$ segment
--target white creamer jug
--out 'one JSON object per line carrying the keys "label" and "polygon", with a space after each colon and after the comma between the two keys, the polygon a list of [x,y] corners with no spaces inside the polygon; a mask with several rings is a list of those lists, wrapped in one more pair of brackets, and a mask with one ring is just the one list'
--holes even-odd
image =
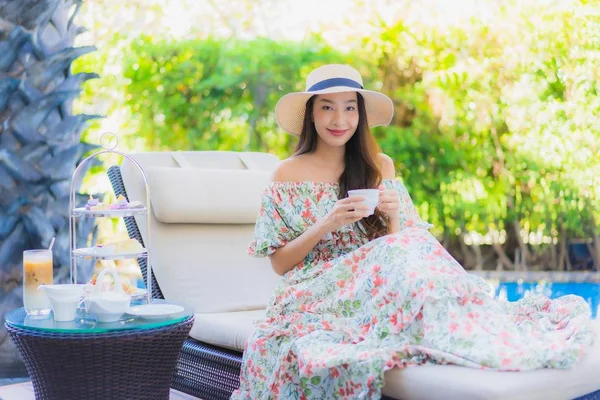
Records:
{"label": "white creamer jug", "polygon": [[84,293],[84,289],[90,286],[86,284],[55,284],[51,285],[40,285],[38,290],[43,290],[46,295],[49,299],[52,307],[55,321],[60,322],[73,321],[76,317],[76,311]]}

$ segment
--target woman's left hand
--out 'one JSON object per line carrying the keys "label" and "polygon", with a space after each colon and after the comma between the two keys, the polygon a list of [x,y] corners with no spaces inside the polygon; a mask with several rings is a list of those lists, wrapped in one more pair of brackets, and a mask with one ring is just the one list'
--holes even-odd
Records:
{"label": "woman's left hand", "polygon": [[400,203],[398,192],[394,190],[387,190],[384,185],[380,185],[379,188],[380,191],[379,196],[379,203],[377,208],[389,218],[391,219],[395,218],[399,215]]}

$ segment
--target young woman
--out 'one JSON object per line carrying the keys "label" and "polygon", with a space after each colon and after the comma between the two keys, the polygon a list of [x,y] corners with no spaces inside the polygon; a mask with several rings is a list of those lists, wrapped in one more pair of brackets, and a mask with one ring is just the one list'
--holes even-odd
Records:
{"label": "young woman", "polygon": [[[265,191],[250,253],[260,257],[269,256],[275,271],[283,277],[267,308],[266,318],[258,323],[245,351],[240,389],[233,394],[234,399],[285,399],[380,398],[384,370],[426,363],[453,364],[502,370],[528,370],[540,368],[567,368],[573,365],[593,342],[589,305],[580,297],[568,296],[552,301],[542,297],[530,297],[515,303],[501,303],[490,298],[490,286],[479,277],[467,273],[428,231],[430,225],[420,219],[403,184],[395,178],[395,168],[390,158],[381,153],[368,127],[389,124],[393,114],[393,104],[386,95],[363,89],[360,74],[350,66],[327,65],[314,70],[307,78],[306,91],[285,95],[276,106],[278,126],[299,138],[296,154],[279,165]],[[348,197],[348,189],[379,188],[379,206],[371,216],[362,198]]]}

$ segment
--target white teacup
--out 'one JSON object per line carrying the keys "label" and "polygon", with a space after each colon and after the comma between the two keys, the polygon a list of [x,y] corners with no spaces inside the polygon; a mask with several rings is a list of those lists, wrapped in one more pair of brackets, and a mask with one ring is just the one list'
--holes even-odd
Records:
{"label": "white teacup", "polygon": [[369,207],[369,215],[371,215],[375,212],[375,208],[379,202],[379,189],[357,189],[353,190],[349,190],[348,195],[350,198],[355,197],[363,197],[365,200],[362,202]]}

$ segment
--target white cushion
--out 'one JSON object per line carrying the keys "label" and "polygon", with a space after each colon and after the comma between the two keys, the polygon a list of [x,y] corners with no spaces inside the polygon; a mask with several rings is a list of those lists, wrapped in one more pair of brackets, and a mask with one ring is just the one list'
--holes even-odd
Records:
{"label": "white cushion", "polygon": [[155,166],[175,168],[196,168],[227,169],[242,170],[246,169],[259,170],[272,170],[273,166],[278,160],[276,156],[268,153],[250,152],[218,151],[184,151],[180,152],[162,151],[156,152],[142,152],[129,154],[144,166]]}
{"label": "white cushion", "polygon": [[[403,400],[497,400],[501,399],[520,400],[566,400],[575,398],[600,389],[600,379],[598,375],[600,366],[600,321],[594,321],[597,337],[592,349],[579,363],[569,370],[547,369],[525,372],[502,372],[476,369],[450,365],[431,365],[415,366],[402,369],[395,368],[385,373],[383,393],[388,396]],[[200,341],[236,350],[243,351],[246,341],[253,331],[253,322],[262,318],[265,313],[264,309],[255,311],[212,314],[196,314],[194,324],[190,336]]]}
{"label": "white cushion", "polygon": [[593,321],[596,332],[596,340],[590,352],[577,364],[571,370],[547,369],[524,372],[501,372],[446,365],[428,365],[409,367],[405,369],[394,369],[386,372],[383,393],[391,397],[404,400],[436,400],[440,399],[481,400],[503,399],[518,400],[569,400],[600,389],[600,379],[598,373],[600,365],[600,321]]}
{"label": "white cushion", "polygon": [[145,171],[148,177],[151,194],[152,210],[158,221],[166,223],[199,223],[222,224],[254,224],[260,208],[262,192],[271,179],[271,172],[258,170],[208,169],[192,168],[147,167]]}
{"label": "white cushion", "polygon": [[269,259],[262,259],[249,256],[246,251],[248,244],[252,238],[254,226],[250,225],[166,224],[156,221],[153,225],[153,233],[150,254],[154,272],[165,299],[190,305],[197,312],[217,312],[253,310],[265,307],[280,277],[273,272]]}
{"label": "white cushion", "polygon": [[[220,216],[220,223],[162,223],[154,213],[150,212],[151,232],[151,241],[148,246],[146,227],[146,217],[135,217],[144,242],[149,249],[150,263],[166,300],[188,304],[197,313],[213,313],[254,310],[264,308],[280,277],[273,271],[268,258],[255,258],[247,254],[247,248],[253,237],[254,225],[258,210],[256,205],[254,216],[250,219],[248,215]],[[208,167],[218,176],[227,171],[234,175],[249,174],[257,177],[251,192],[242,194],[249,204],[259,204],[263,187],[259,187],[259,180],[272,170],[279,160],[271,154],[223,152],[152,152],[133,154],[134,159],[143,167],[148,177],[151,190],[152,203],[166,204],[174,193],[169,189],[178,185],[178,198],[201,199],[194,191],[202,191],[202,187],[190,184],[187,191],[184,179],[175,184],[169,181],[168,175],[190,178],[204,174],[204,182],[208,182],[210,173]],[[121,167],[123,179],[129,199],[145,202],[145,187],[140,175],[130,162],[124,161]],[[240,196],[239,187],[242,183],[212,181],[213,189],[218,191],[218,196]],[[185,213],[164,217],[170,221],[184,221]],[[197,210],[201,210],[204,201],[211,202],[210,198],[202,197],[202,202],[196,201]],[[167,170],[160,177],[152,172],[161,168]],[[172,213],[177,213],[182,204],[174,203]],[[155,184],[159,178],[163,184]]]}
{"label": "white cushion", "polygon": [[247,340],[253,332],[253,322],[262,319],[265,315],[265,309],[235,312],[219,313],[203,313],[195,314],[194,324],[189,334],[193,338],[202,342],[239,351],[243,351]]}

